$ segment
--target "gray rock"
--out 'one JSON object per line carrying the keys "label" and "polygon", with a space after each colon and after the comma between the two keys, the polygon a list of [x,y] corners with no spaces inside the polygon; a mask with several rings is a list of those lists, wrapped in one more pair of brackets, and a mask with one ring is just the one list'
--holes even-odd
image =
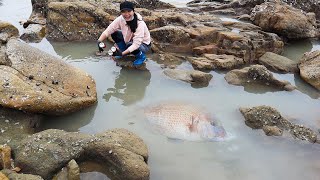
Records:
{"label": "gray rock", "polygon": [[164,69],[164,74],[171,78],[187,82],[192,84],[193,86],[198,87],[204,87],[208,86],[209,83],[213,76],[211,74],[193,70],[184,70],[170,69],[166,69],[165,71]]}
{"label": "gray rock", "polygon": [[261,65],[251,65],[250,67],[246,67],[242,69],[238,70],[233,70],[227,73],[225,76],[226,81],[230,84],[237,85],[248,86],[246,85],[253,84],[262,85],[268,87],[272,87],[277,90],[282,90],[291,91],[295,89],[295,87],[288,82],[286,81],[281,81],[274,78],[272,73],[271,72],[267,70],[267,68]]}
{"label": "gray rock", "polygon": [[[250,127],[254,129],[261,129],[263,128],[266,133],[266,135],[270,135],[270,133],[274,134],[275,133],[280,135],[280,130],[289,132],[293,137],[302,140],[306,140],[314,144],[317,140],[317,135],[314,131],[309,128],[305,127],[301,125],[294,124],[286,119],[275,109],[271,107],[267,106],[256,106],[258,107],[247,108],[241,107],[240,110],[245,119],[245,124]],[[267,126],[275,126],[278,128],[272,128]],[[270,132],[272,131],[277,131],[275,132]]]}
{"label": "gray rock", "polygon": [[16,149],[18,145],[21,140],[22,139],[36,132],[36,128],[40,127],[41,121],[45,118],[41,115],[37,114],[31,114],[22,112],[22,111],[1,107],[0,110],[0,144],[5,144],[9,145],[14,151]]}
{"label": "gray rock", "polygon": [[274,71],[285,73],[291,72],[294,73],[299,72],[298,65],[297,67],[297,62],[295,62],[287,58],[271,52],[267,52],[262,56],[260,57],[258,62],[268,68]]}

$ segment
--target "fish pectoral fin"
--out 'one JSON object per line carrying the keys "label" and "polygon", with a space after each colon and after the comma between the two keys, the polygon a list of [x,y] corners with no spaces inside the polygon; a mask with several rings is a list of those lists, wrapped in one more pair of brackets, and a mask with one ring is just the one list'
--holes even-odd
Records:
{"label": "fish pectoral fin", "polygon": [[197,132],[197,126],[196,128],[195,124],[188,124],[187,126],[189,130],[189,132]]}

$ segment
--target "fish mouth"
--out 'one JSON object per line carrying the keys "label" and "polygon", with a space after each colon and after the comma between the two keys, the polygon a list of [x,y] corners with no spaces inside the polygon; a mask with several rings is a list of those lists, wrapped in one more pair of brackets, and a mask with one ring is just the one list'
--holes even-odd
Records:
{"label": "fish mouth", "polygon": [[202,125],[202,126],[200,130],[200,135],[203,139],[211,141],[223,141],[226,137],[227,134],[225,130],[222,126],[212,126],[211,124]]}

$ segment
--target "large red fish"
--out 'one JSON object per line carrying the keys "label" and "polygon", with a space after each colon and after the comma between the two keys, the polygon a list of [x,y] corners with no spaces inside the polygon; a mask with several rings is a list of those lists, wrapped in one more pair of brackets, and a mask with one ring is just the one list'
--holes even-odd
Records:
{"label": "large red fish", "polygon": [[226,133],[223,127],[218,125],[211,115],[203,110],[203,108],[191,104],[179,103],[162,103],[162,104],[147,108],[146,108],[144,112],[147,119],[150,123],[153,129],[158,132],[165,135],[170,138],[187,140],[194,141],[221,141],[225,139]]}

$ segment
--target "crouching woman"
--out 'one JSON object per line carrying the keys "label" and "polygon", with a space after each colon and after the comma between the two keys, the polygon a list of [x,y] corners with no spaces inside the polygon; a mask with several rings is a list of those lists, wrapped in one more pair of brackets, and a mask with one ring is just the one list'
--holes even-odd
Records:
{"label": "crouching woman", "polygon": [[101,35],[98,40],[99,51],[103,51],[99,45],[99,43],[106,39],[107,37],[111,36],[114,41],[115,41],[117,50],[113,55],[117,58],[127,55],[131,53],[131,54],[135,55],[135,61],[132,63],[135,65],[141,65],[146,59],[145,53],[150,50],[151,42],[150,33],[146,24],[142,19],[141,15],[135,12],[133,3],[128,1],[124,1],[120,6],[121,15],[114,20]]}

